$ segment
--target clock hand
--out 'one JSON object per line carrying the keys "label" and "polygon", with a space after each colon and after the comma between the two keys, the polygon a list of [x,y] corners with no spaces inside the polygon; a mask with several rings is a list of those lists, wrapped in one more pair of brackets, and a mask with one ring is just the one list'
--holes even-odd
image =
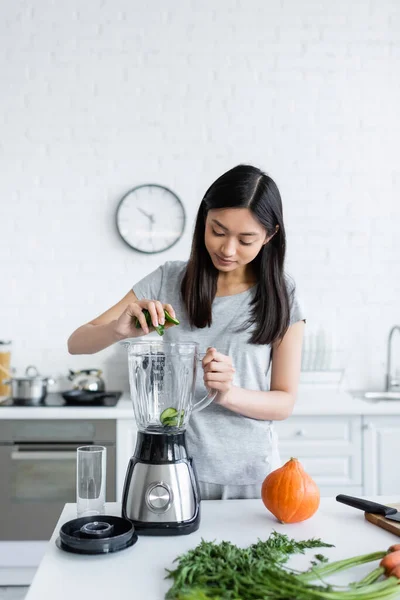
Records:
{"label": "clock hand", "polygon": [[151,220],[154,219],[153,215],[151,215],[144,211],[142,208],[138,207],[138,210],[148,218]]}

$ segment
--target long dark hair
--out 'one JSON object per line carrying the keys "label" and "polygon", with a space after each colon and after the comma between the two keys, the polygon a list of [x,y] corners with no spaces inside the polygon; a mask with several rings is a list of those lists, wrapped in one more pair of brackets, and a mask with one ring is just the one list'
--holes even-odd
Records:
{"label": "long dark hair", "polygon": [[208,211],[212,209],[233,208],[248,208],[259,222],[266,230],[268,236],[274,235],[267,244],[263,245],[259,253],[252,262],[257,281],[255,294],[251,302],[252,308],[247,326],[254,324],[255,328],[249,341],[255,344],[271,344],[281,339],[287,330],[290,322],[290,302],[284,272],[284,264],[286,249],[286,241],[281,198],[276,184],[269,176],[256,167],[245,165],[238,165],[221,176],[209,187],[200,205],[196,220],[190,256],[181,285],[182,298],[187,311],[190,324],[198,328],[210,326],[212,322],[212,305],[217,289],[218,271],[214,266],[205,245],[205,224]]}

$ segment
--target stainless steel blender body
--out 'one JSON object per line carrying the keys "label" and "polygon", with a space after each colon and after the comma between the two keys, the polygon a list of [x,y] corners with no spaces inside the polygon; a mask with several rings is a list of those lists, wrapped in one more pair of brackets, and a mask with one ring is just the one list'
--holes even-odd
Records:
{"label": "stainless steel blender body", "polygon": [[124,342],[128,349],[129,376],[132,402],[139,432],[135,452],[129,463],[124,486],[122,509],[123,516],[133,521],[138,532],[157,535],[168,535],[189,533],[198,529],[200,518],[200,499],[197,480],[192,459],[188,454],[185,441],[185,429],[192,411],[204,408],[214,399],[216,392],[208,390],[204,397],[195,402],[194,393],[198,364],[200,360],[197,342],[173,343],[152,340]]}
{"label": "stainless steel blender body", "polygon": [[153,535],[166,535],[187,534],[197,530],[200,522],[200,498],[197,480],[193,463],[187,452],[184,433],[159,435],[152,433],[139,432],[135,452],[129,463],[124,486],[122,506],[122,515],[133,522],[138,533]]}

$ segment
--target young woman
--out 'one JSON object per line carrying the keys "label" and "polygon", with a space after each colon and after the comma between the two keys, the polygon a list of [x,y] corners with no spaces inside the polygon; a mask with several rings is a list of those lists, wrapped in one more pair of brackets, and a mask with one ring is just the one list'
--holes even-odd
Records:
{"label": "young woman", "polygon": [[[138,282],[120,302],[92,321],[78,328],[69,338],[68,346],[70,354],[88,354],[97,352],[122,339],[147,335],[149,331],[142,309],[148,309],[154,326],[164,322],[164,308],[181,321],[178,327],[166,322],[165,341],[196,341],[206,354],[203,360],[204,384],[218,392],[214,402],[201,411],[193,413],[187,431],[188,448],[195,461],[202,498],[260,498],[261,483],[270,471],[280,466],[276,435],[273,429],[273,421],[289,418],[294,405],[299,380],[304,320],[295,296],[293,283],[285,276],[284,265],[286,243],[280,194],[274,180],[254,166],[240,165],[220,176],[207,191],[199,207],[189,260],[167,262]],[[199,382],[195,395],[202,398],[205,388]],[[135,328],[135,318],[139,319],[142,329]]]}

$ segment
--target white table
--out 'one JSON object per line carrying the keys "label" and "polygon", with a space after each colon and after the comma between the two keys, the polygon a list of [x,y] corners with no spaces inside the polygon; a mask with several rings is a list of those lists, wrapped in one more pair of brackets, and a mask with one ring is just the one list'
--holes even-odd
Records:
{"label": "white table", "polygon": [[[90,598],[97,600],[109,600],[117,597],[132,600],[163,600],[171,580],[165,580],[165,568],[171,568],[173,559],[200,543],[202,537],[207,541],[228,540],[240,546],[246,546],[268,537],[274,529],[298,540],[317,537],[328,543],[334,544],[336,548],[325,548],[307,551],[306,556],[296,556],[291,563],[294,567],[306,569],[314,554],[320,552],[333,560],[385,549],[392,544],[400,541],[398,537],[365,521],[363,512],[338,503],[334,498],[322,498],[319,510],[312,518],[302,523],[290,525],[282,525],[267,511],[260,500],[202,501],[202,521],[198,531],[188,536],[153,537],[141,536],[134,546],[113,554],[92,556],[71,554],[58,549],[55,543],[60,526],[65,522],[76,517],[76,506],[69,503],[65,507],[25,600],[86,600]],[[106,513],[120,516],[120,504],[108,503]],[[354,579],[354,572],[337,576],[336,583],[347,583]],[[361,577],[372,569],[372,564],[358,567],[356,578]],[[394,503],[400,499],[391,497],[369,498],[382,503]]]}

